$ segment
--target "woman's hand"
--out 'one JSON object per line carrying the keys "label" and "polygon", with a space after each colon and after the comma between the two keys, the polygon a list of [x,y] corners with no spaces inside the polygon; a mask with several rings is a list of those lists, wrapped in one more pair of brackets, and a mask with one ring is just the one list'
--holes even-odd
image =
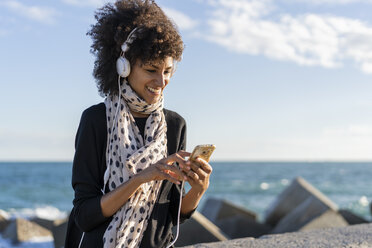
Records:
{"label": "woman's hand", "polygon": [[209,179],[212,172],[212,168],[209,163],[204,160],[200,158],[195,159],[197,160],[191,161],[187,161],[185,165],[180,163],[180,166],[184,172],[187,176],[187,180],[191,186],[191,188],[185,196],[182,201],[181,209],[181,213],[185,215],[189,215],[193,211],[196,209],[203,195],[209,186]]}
{"label": "woman's hand", "polygon": [[187,177],[187,180],[191,186],[193,190],[196,190],[197,192],[204,193],[207,189],[209,186],[209,179],[212,172],[212,168],[210,164],[203,159],[201,158],[197,158],[196,160],[192,161],[190,160],[185,163],[185,167],[184,164],[180,164],[180,166],[183,170]]}
{"label": "woman's hand", "polygon": [[173,165],[176,161],[180,166],[185,167],[186,163],[185,157],[190,156],[190,153],[182,151],[178,152],[173,154],[165,158],[150,166],[144,170],[137,174],[137,175],[143,183],[149,182],[155,180],[167,180],[171,182],[176,184],[180,184],[179,180],[187,180],[186,174],[180,170],[180,169]]}
{"label": "woman's hand", "polygon": [[185,166],[186,162],[185,157],[190,156],[190,153],[181,151],[163,159],[152,165],[140,172],[136,174],[129,180],[125,182],[118,187],[112,191],[102,196],[101,201],[101,207],[103,215],[107,217],[111,216],[117,212],[119,208],[123,206],[128,200],[138,189],[143,183],[149,182],[153,180],[168,180],[174,183],[179,184],[179,180],[186,180],[185,173],[172,164],[175,162],[179,163],[180,165]]}

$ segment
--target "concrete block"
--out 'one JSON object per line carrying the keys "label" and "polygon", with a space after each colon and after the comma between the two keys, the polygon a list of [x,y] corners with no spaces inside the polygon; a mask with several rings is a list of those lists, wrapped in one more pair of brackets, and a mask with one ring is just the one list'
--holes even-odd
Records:
{"label": "concrete block", "polygon": [[51,231],[55,226],[60,225],[60,224],[65,222],[69,220],[66,218],[64,218],[52,220],[45,219],[37,217],[34,217],[29,220]]}
{"label": "concrete block", "polygon": [[324,202],[319,200],[316,196],[310,196],[289,213],[281,219],[272,231],[272,233],[281,233],[297,231],[301,229],[305,225],[314,219],[320,216],[324,213],[329,210],[337,212],[332,209],[330,209],[328,205],[324,204]]}
{"label": "concrete block", "polygon": [[10,218],[8,214],[4,211],[0,209],[0,233],[4,231],[10,223]]}
{"label": "concrete block", "polygon": [[265,215],[265,223],[274,226],[284,217],[306,200],[311,197],[312,201],[319,201],[318,206],[323,206],[323,210],[332,209],[330,210],[338,211],[338,206],[329,199],[322,193],[310,184],[304,179],[300,177],[298,177],[292,181],[292,182],[277,198],[269,207]]}
{"label": "concrete block", "polygon": [[343,227],[348,226],[347,222],[339,213],[332,210],[328,210],[319,216],[313,219],[304,225],[298,230],[300,231],[304,231],[317,229],[324,228]]}
{"label": "concrete block", "polygon": [[65,244],[66,232],[67,234],[68,219],[63,219],[65,220],[55,221],[54,225],[55,224],[52,229],[52,232],[54,240],[54,247],[57,248],[63,248]]}
{"label": "concrete block", "polygon": [[342,216],[348,223],[350,225],[360,224],[369,223],[368,221],[361,217],[355,214],[348,210],[342,209],[338,211]]}
{"label": "concrete block", "polygon": [[49,230],[50,231],[51,231],[54,225],[54,220],[50,220],[37,217],[33,217],[35,218],[31,218],[30,221],[39,225]]}
{"label": "concrete block", "polygon": [[218,220],[234,216],[240,216],[251,219],[252,220],[256,220],[257,215],[254,212],[233,204],[233,203],[221,199],[217,199],[209,198],[204,205],[202,210],[201,213],[207,218],[214,223]]}
{"label": "concrete block", "polygon": [[232,239],[247,237],[254,237],[256,238],[269,233],[273,227],[263,224],[259,223],[255,220],[253,220],[244,216],[240,216],[236,216],[228,217],[223,219],[217,220],[215,224],[227,235]]}
{"label": "concrete block", "polygon": [[54,246],[55,248],[59,248],[64,247],[64,245],[67,229],[68,219],[66,218],[54,220],[49,220],[37,217],[31,219],[31,221],[47,229],[52,232],[54,241]]}
{"label": "concrete block", "polygon": [[43,227],[37,224],[27,220],[21,218],[17,218],[17,219],[11,222],[5,230],[3,234],[3,238],[10,239],[15,243],[28,241],[32,241],[36,239],[51,240],[52,240],[52,234],[50,231]]}
{"label": "concrete block", "polygon": [[228,239],[228,236],[225,234],[216,226],[200,213],[197,211],[195,211],[191,218],[184,223],[180,227],[180,232],[179,237],[174,246],[178,247],[200,243],[206,243],[210,242],[223,241]]}

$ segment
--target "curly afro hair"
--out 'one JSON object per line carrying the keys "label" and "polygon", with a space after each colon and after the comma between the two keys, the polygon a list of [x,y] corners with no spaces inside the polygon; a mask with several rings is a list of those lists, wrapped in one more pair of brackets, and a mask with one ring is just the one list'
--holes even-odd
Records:
{"label": "curly afro hair", "polygon": [[164,13],[154,1],[150,0],[119,0],[112,4],[107,4],[96,11],[95,16],[97,23],[91,26],[91,30],[87,34],[94,40],[90,50],[96,57],[93,74],[96,80],[99,91],[102,95],[114,95],[118,94],[117,76],[116,67],[116,61],[120,55],[121,51],[121,46],[126,40],[130,32],[135,28],[140,28],[140,32],[136,32],[136,38],[130,46],[130,49],[124,54],[132,66],[138,59],[143,63],[150,63],[154,61],[163,60],[167,57],[171,57],[177,61],[181,60],[184,45],[176,26]]}

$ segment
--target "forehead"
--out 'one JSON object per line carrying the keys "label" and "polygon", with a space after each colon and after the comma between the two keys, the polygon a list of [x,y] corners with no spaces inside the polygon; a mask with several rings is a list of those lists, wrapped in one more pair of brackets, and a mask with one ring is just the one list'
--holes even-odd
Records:
{"label": "forehead", "polygon": [[171,57],[166,57],[165,59],[161,60],[156,60],[144,62],[140,63],[144,66],[152,66],[161,68],[164,67],[164,68],[173,67],[173,58]]}

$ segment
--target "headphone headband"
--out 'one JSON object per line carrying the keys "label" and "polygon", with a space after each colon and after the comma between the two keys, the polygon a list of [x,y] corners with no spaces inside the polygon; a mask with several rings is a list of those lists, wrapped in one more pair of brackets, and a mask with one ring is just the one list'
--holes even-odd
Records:
{"label": "headphone headband", "polygon": [[136,34],[135,33],[138,29],[137,27],[133,29],[129,34],[125,42],[122,44],[121,49],[124,53],[125,52],[129,50],[129,45],[133,43],[133,42],[136,38]]}

